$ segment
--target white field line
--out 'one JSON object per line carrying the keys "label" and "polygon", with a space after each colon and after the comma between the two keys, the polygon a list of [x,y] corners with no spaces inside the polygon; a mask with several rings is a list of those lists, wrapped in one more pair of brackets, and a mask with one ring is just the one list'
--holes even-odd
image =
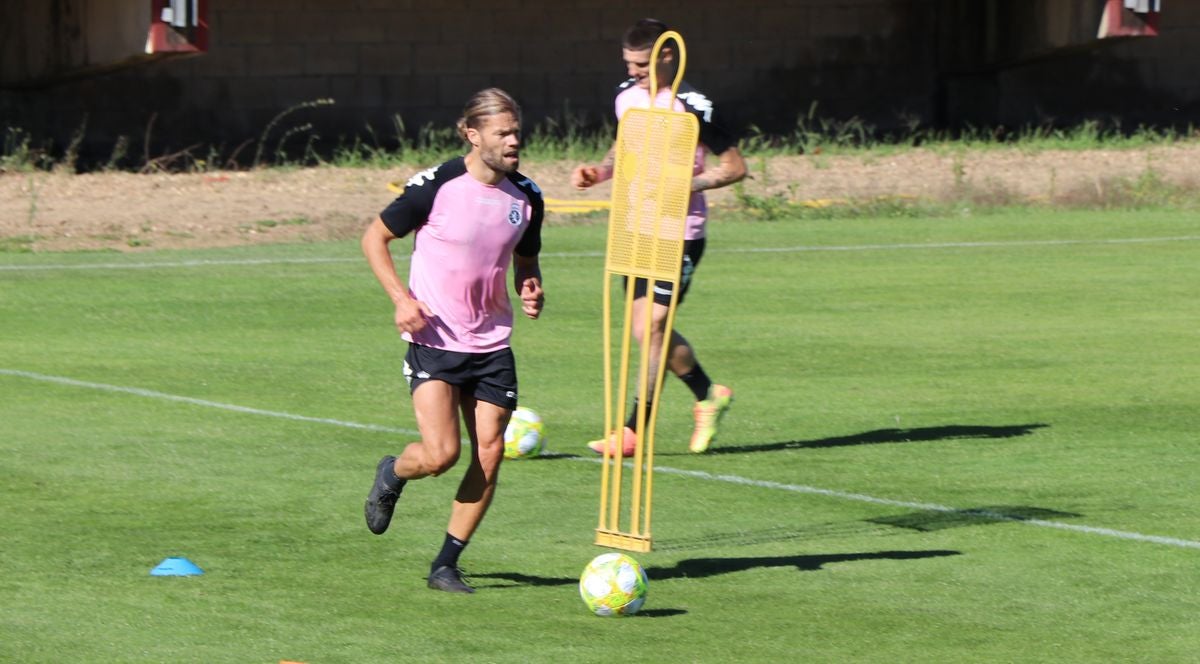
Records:
{"label": "white field line", "polygon": [[[1161,237],[1123,238],[1080,240],[1032,240],[848,245],[822,245],[779,247],[733,248],[713,248],[708,254],[840,252],[999,248],[1042,247],[1083,245],[1118,245],[1200,241],[1200,236],[1168,236]],[[244,266],[290,264],[304,265],[311,264],[366,263],[364,258],[315,258],[232,259],[203,259],[169,262],[151,262],[21,265],[0,265],[0,272],[71,270],[164,269],[215,266]],[[600,258],[604,256],[603,251],[584,251],[580,252],[543,252],[540,258]],[[395,256],[397,261],[407,260],[408,256]]]}
{"label": "white field line", "polygon": [[[324,418],[319,418],[253,408],[176,395],[150,390],[91,382],[18,370],[0,368],[0,375],[17,377],[44,382],[116,393],[120,393],[254,415],[358,429],[407,435],[419,435],[418,431]],[[931,512],[958,513],[964,510],[938,504],[897,500],[815,487],[746,478],[734,475],[656,466],[654,472],[717,482],[821,496],[830,498]],[[1181,548],[1200,549],[1200,541],[1196,541],[1039,519],[1024,519],[981,510],[969,510],[972,515],[1002,521],[1108,537],[1125,540],[1145,542]],[[569,457],[576,461],[600,463],[599,458]]]}
{"label": "white field line", "polygon": [[408,435],[419,435],[419,431],[351,422],[325,418],[319,418],[253,408],[170,394],[147,389],[127,387],[84,381],[17,370],[0,368],[0,375],[20,377],[38,381],[115,393],[123,393],[138,396],[256,415],[306,422],[332,425],[342,427]]}
{"label": "white field line", "polygon": [[[896,500],[807,486],[749,479],[727,474],[716,475],[702,471],[655,467],[655,472],[660,472],[722,482],[782,490],[828,497],[931,512],[948,513],[961,513],[965,510],[937,504]],[[1087,526],[1040,519],[1026,519],[983,510],[966,510],[971,515],[989,519],[1105,536],[1121,539],[1147,542],[1185,548],[1200,549],[1200,541],[1195,541],[1123,531],[1106,528]]]}
{"label": "white field line", "polygon": [[42,271],[65,270],[104,270],[182,268],[217,266],[246,266],[292,264],[320,264],[360,262],[365,264],[365,259],[353,258],[264,258],[262,259],[202,259],[168,262],[139,262],[21,265],[0,265],[0,271]]}
{"label": "white field line", "polygon": [[1084,245],[1116,245],[1200,241],[1200,236],[1169,236],[1167,237],[1093,239],[1085,240],[1027,240],[927,243],[908,243],[892,244],[801,246],[770,248],[752,248],[715,250],[716,253],[786,253],[840,251],[848,252],[857,251],[904,250],[921,249],[960,249],[993,248],[1036,247]]}

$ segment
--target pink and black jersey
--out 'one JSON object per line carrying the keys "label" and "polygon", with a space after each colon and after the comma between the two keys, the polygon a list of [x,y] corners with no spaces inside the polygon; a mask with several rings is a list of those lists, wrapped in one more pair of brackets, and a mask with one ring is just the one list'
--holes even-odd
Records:
{"label": "pink and black jersey", "polygon": [[[694,164],[693,175],[703,172],[707,153],[720,154],[737,145],[737,140],[714,119],[715,107],[709,99],[684,81],[680,85],[672,106],[673,110],[692,113],[699,120],[700,134]],[[618,86],[615,102],[615,111],[618,122],[629,108],[651,108],[649,90],[636,86],[636,79],[630,78]],[[704,237],[707,218],[706,200],[703,192],[694,192],[689,199],[687,225],[684,238],[690,240]],[[659,90],[654,102],[655,107],[666,108],[670,99],[670,86]]]}
{"label": "pink and black jersey", "polygon": [[403,337],[414,344],[452,351],[478,353],[489,352],[508,347],[513,323],[513,312],[508,293],[508,270],[514,252],[528,258],[539,254],[544,206],[540,189],[529,179],[515,172],[495,186],[482,183],[469,174],[462,156],[417,174],[407,182],[404,192],[379,215],[386,226],[396,237],[415,234],[408,281],[412,297],[428,305],[434,315],[424,330]]}

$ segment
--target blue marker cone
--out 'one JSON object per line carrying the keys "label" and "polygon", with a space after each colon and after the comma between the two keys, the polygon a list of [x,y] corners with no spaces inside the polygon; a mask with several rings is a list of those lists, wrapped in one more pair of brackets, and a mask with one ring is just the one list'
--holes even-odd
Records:
{"label": "blue marker cone", "polygon": [[149,572],[154,576],[187,576],[203,574],[203,570],[186,558],[180,557],[168,557]]}

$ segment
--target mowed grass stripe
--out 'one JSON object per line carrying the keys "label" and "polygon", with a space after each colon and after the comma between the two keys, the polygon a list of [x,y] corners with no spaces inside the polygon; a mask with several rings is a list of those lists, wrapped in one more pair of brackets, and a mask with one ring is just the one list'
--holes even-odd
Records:
{"label": "mowed grass stripe", "polygon": [[[255,415],[389,433],[419,435],[418,431],[326,418],[320,418],[211,401],[138,388],[98,383],[11,369],[0,368],[0,374],[82,388],[121,393]],[[727,474],[715,474],[702,471],[680,469],[660,465],[655,468],[656,472],[710,481],[824,496],[832,498],[933,512],[958,513],[961,509],[932,503],[897,500],[815,487],[759,480]],[[986,510],[971,510],[970,515],[981,518],[1029,525],[1185,548],[1200,549],[1200,542],[1040,519],[1020,518]],[[578,460],[600,463],[599,459],[573,457]]]}
{"label": "mowed grass stripe", "polygon": [[[946,249],[1004,248],[1167,243],[1200,241],[1200,236],[1168,236],[1164,237],[1141,237],[1102,239],[1069,239],[908,243],[827,245],[807,245],[783,247],[707,248],[706,253],[717,254],[792,253],[922,250]],[[107,263],[0,265],[0,271],[105,270],[138,269],[165,269],[228,266],[284,265],[313,265],[364,262],[360,257],[305,258],[220,259],[165,262],[149,262]],[[583,251],[561,252],[547,251],[539,255],[544,259],[600,258],[605,254],[599,251]],[[395,255],[396,261],[407,261],[407,255]]]}

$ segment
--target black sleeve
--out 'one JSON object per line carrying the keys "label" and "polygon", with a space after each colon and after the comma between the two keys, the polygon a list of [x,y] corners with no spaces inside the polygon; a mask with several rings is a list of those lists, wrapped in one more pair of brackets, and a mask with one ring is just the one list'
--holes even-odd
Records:
{"label": "black sleeve", "polygon": [[730,132],[726,130],[723,126],[715,122],[706,122],[701,119],[700,126],[700,134],[699,141],[706,146],[713,154],[720,155],[732,147],[736,147],[737,141]]}
{"label": "black sleeve", "polygon": [[518,173],[511,178],[518,188],[527,195],[531,205],[532,211],[529,224],[515,248],[515,253],[524,257],[531,257],[536,256],[540,253],[541,245],[541,231],[544,214],[544,202],[541,190],[534,182]]}
{"label": "black sleeve", "polygon": [[391,233],[398,237],[402,237],[414,231],[426,222],[432,209],[436,194],[441,185],[465,171],[465,164],[460,157],[416,174],[407,181],[403,193],[380,213],[380,217]]}
{"label": "black sleeve", "polygon": [[700,130],[699,141],[704,145],[714,154],[718,155],[737,145],[738,139],[720,121],[714,103],[702,93],[683,82],[677,96],[684,104],[687,111],[695,115],[699,121]]}

